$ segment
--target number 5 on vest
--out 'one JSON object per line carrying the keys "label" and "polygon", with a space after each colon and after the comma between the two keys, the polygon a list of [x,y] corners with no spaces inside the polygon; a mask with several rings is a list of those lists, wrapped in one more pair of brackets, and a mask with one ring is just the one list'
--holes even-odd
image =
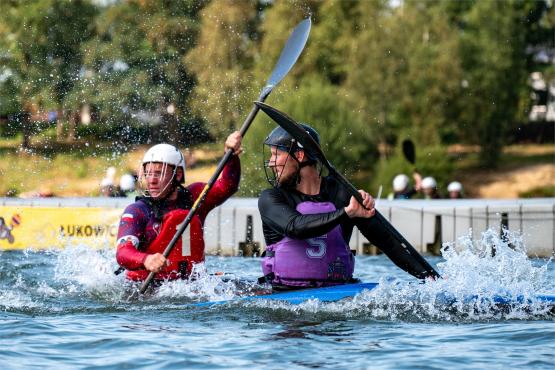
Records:
{"label": "number 5 on vest", "polygon": [[306,252],[309,258],[322,258],[325,256],[326,252],[326,244],[325,235],[323,239],[322,237],[307,239],[306,241],[310,246],[311,247],[306,249]]}

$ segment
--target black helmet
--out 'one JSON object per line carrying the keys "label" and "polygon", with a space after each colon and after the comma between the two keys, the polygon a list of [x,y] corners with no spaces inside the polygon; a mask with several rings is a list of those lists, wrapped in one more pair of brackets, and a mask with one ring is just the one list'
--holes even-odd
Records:
{"label": "black helmet", "polygon": [[[287,131],[280,126],[278,126],[268,135],[264,142],[265,145],[277,147],[279,149],[291,153],[304,149]],[[316,141],[316,143],[320,144],[320,140],[319,135],[315,129],[306,124],[302,123],[300,125],[304,128],[309,135]],[[317,159],[312,153],[306,152],[307,157],[314,162]]]}
{"label": "black helmet", "polygon": [[[285,186],[286,187],[294,185],[300,181],[300,168],[317,163],[317,158],[312,153],[305,151],[307,160],[301,163],[292,154],[299,150],[303,150],[303,148],[287,131],[280,126],[273,129],[265,140],[262,147],[275,147],[285,152],[289,153],[290,157],[294,159],[299,164],[296,175],[286,183],[280,184],[280,180],[276,176],[276,172],[270,169],[268,160],[264,160],[264,171],[267,179],[270,184],[275,187]],[[319,134],[310,126],[301,123],[301,125],[318,144],[320,143]],[[262,157],[266,158],[266,154]]]}

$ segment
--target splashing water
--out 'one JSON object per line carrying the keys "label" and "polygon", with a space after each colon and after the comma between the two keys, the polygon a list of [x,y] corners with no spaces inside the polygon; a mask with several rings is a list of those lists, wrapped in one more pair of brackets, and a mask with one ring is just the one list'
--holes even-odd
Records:
{"label": "splashing water", "polygon": [[547,279],[547,269],[552,260],[544,261],[532,260],[527,257],[526,251],[521,235],[504,230],[502,236],[490,229],[482,233],[481,238],[475,242],[469,235],[458,240],[460,247],[456,248],[454,242],[443,245],[442,254],[445,260],[437,265],[440,274],[443,278],[436,281],[426,281],[420,284],[389,278],[381,278],[378,287],[370,291],[364,291],[352,299],[328,303],[311,300],[296,306],[271,301],[249,302],[253,307],[269,306],[275,309],[288,311],[300,316],[317,314],[322,319],[326,317],[365,318],[412,321],[443,321],[452,322],[509,319],[553,318],[553,307],[537,299],[537,295],[553,290]]}
{"label": "splashing water", "polygon": [[230,300],[241,296],[248,295],[248,292],[255,288],[256,284],[247,282],[242,283],[234,277],[230,276],[209,274],[204,263],[194,266],[189,279],[185,280],[178,280],[165,283],[160,287],[156,293],[156,298],[188,298],[192,301],[215,301]]}
{"label": "splashing water", "polygon": [[[379,280],[378,287],[370,291],[365,291],[351,299],[327,303],[313,300],[297,305],[271,300],[241,301],[238,297],[268,293],[268,289],[253,282],[259,274],[259,263],[257,259],[208,257],[207,264],[200,264],[195,267],[190,279],[167,282],[145,296],[138,293],[139,285],[126,280],[124,274],[115,276],[115,251],[108,247],[96,250],[83,245],[68,245],[64,250],[40,252],[30,250],[16,253],[2,253],[1,267],[4,273],[0,288],[0,310],[30,313],[61,313],[65,312],[177,310],[190,309],[190,304],[198,302],[232,300],[230,304],[220,305],[209,311],[221,313],[243,311],[274,316],[332,319],[351,318],[419,322],[439,321],[446,322],[516,319],[539,319],[553,317],[552,307],[537,300],[536,295],[544,293],[553,294],[554,284],[547,278],[552,272],[550,261],[528,259],[522,238],[519,234],[506,232],[502,236],[491,230],[486,230],[478,241],[469,236],[459,239],[457,244],[445,244],[442,249],[443,260],[436,265],[443,279],[420,284],[393,267],[391,272],[395,277],[383,275],[384,269],[372,274],[377,257],[357,257],[358,272],[367,275],[366,279]],[[238,275],[209,273],[218,270],[234,270]],[[500,306],[495,302],[500,296],[506,304]]]}
{"label": "splashing water", "polygon": [[[117,304],[128,299],[128,285],[123,274],[119,275],[114,274],[115,251],[106,246],[105,248],[96,250],[84,245],[77,244],[68,246],[57,254],[57,259],[54,268],[54,280],[60,288],[56,289],[64,295],[70,296],[74,295],[100,299],[113,304]],[[47,288],[51,286],[45,284]]]}
{"label": "splashing water", "polygon": [[446,244],[442,249],[442,253],[446,261],[437,265],[445,279],[438,283],[454,294],[497,294],[517,297],[515,296],[533,297],[548,285],[546,278],[547,267],[551,260],[539,266],[527,257],[527,252],[520,234],[510,232],[504,229],[501,235],[490,229],[483,233],[480,240],[474,243],[469,236],[459,239],[463,250],[457,250],[453,244]]}
{"label": "splashing water", "polygon": [[116,275],[112,272],[118,267],[115,263],[115,251],[110,248],[95,250],[83,245],[77,245],[65,249],[58,254],[54,276],[55,280],[63,284],[64,290],[68,292],[82,292],[88,295],[101,297],[115,303],[123,301],[139,301],[149,304],[156,303],[179,304],[198,301],[216,301],[229,300],[248,293],[255,284],[251,283],[240,284],[238,279],[233,276],[217,274],[209,274],[205,264],[198,264],[194,266],[189,278],[184,280],[168,281],[149,294],[143,295],[138,293],[140,285],[126,280],[125,274]]}

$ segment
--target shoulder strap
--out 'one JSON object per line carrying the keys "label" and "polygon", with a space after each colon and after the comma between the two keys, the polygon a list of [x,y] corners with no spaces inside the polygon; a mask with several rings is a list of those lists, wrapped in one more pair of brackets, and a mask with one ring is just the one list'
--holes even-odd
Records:
{"label": "shoulder strap", "polygon": [[184,209],[189,209],[192,207],[193,203],[192,195],[190,191],[186,188],[180,185],[179,184],[178,191],[177,204],[177,208]]}

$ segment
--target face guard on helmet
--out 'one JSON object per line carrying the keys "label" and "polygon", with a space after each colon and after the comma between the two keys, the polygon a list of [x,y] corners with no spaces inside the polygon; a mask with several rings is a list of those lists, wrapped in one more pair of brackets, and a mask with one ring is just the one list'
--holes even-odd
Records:
{"label": "face guard on helmet", "polygon": [[[157,179],[163,182],[167,177],[168,173],[171,173],[171,177],[169,177],[165,183],[161,184],[162,188],[157,190],[159,194],[163,194],[171,186],[176,186],[180,183],[183,183],[185,179],[185,161],[183,156],[179,149],[172,145],[166,144],[157,144],[149,149],[144,155],[139,173],[139,185],[142,192],[145,197],[153,197],[149,188],[149,183],[148,179]],[[178,168],[182,169],[183,175],[179,182],[176,178]],[[153,171],[153,165],[148,164],[158,164],[162,164],[160,171]]]}
{"label": "face guard on helmet", "polygon": [[[309,152],[305,150],[306,161],[299,162],[294,153],[300,150],[304,150],[301,144],[296,141],[286,130],[279,126],[278,126],[268,135],[263,144],[263,158],[272,158],[271,149],[273,147],[289,154],[286,161],[283,165],[276,166],[276,164],[271,165],[270,160],[264,160],[264,170],[267,181],[274,187],[280,186],[280,179],[281,175],[278,177],[275,167],[285,167],[289,158],[294,158],[292,159],[298,163],[297,171],[293,179],[287,184],[281,184],[281,186],[286,185],[291,185],[291,183],[300,181],[300,171],[303,167],[317,163],[317,158]],[[305,124],[300,124],[318,144],[320,143],[319,134],[311,127]],[[268,156],[266,153],[266,146],[271,150]],[[278,173],[283,173],[283,170]]]}

